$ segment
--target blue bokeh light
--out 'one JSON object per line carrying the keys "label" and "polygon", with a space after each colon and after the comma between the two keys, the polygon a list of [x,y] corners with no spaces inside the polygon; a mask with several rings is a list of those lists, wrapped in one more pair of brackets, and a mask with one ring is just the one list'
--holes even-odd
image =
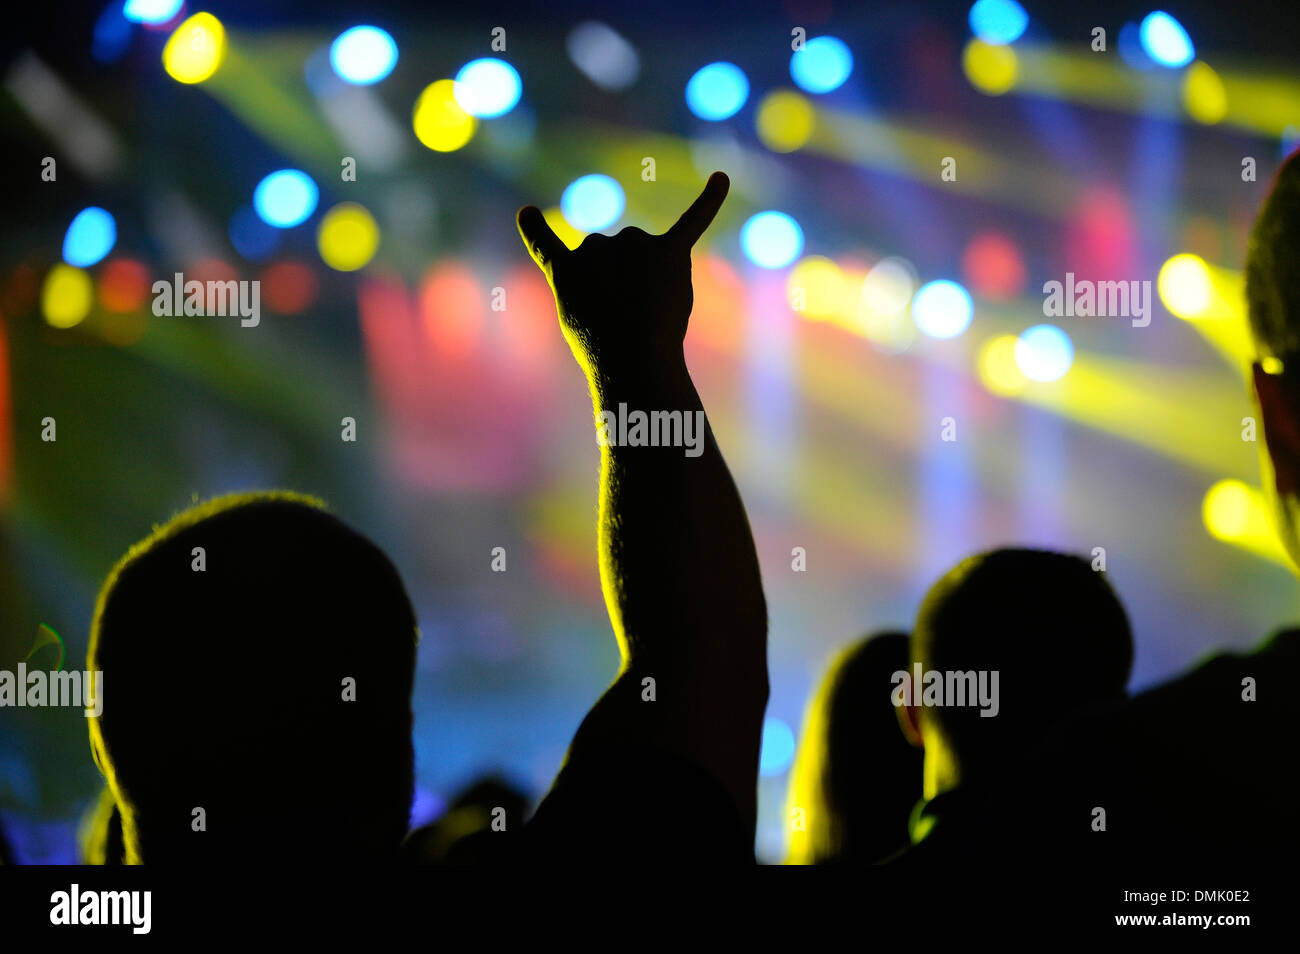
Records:
{"label": "blue bokeh light", "polygon": [[686,86],[686,101],[692,113],[705,120],[720,121],[728,118],[740,110],[749,97],[749,82],[743,71],[735,65],[727,62],[715,62],[702,67],[691,77]]}
{"label": "blue bokeh light", "polygon": [[1140,35],[1143,48],[1149,57],[1159,65],[1171,68],[1180,68],[1191,62],[1196,54],[1191,40],[1185,29],[1174,17],[1164,11],[1155,11],[1146,16],[1140,24]]}
{"label": "blue bokeh light", "polygon": [[376,83],[388,76],[395,67],[398,57],[397,46],[392,36],[383,29],[372,26],[356,26],[345,31],[334,40],[330,48],[330,63],[335,73],[346,82],[357,85],[368,85]]}
{"label": "blue bokeh light", "polygon": [[75,216],[65,235],[62,250],[63,259],[67,264],[82,268],[91,266],[103,259],[112,249],[116,241],[117,233],[115,220],[111,214],[102,208],[92,206],[84,209]]}
{"label": "blue bokeh light", "polygon": [[122,10],[122,15],[128,20],[144,23],[155,24],[161,24],[166,23],[176,16],[183,4],[183,0],[126,0]]}
{"label": "blue bokeh light", "polygon": [[1048,324],[1040,324],[1025,330],[1017,339],[1014,352],[1017,366],[1024,375],[1034,381],[1045,382],[1055,381],[1063,376],[1072,365],[1074,350],[1069,336],[1059,328]]}
{"label": "blue bokeh light", "polygon": [[764,211],[753,216],[745,222],[740,231],[741,247],[746,257],[755,264],[768,269],[782,268],[795,260],[803,250],[804,236],[802,230],[796,221],[787,214],[776,211]]}
{"label": "blue bokeh light", "polygon": [[458,104],[469,114],[482,118],[492,118],[504,115],[514,108],[520,100],[522,92],[522,81],[515,68],[503,60],[496,58],[479,58],[466,63],[455,76],[454,96]]}
{"label": "blue bokeh light", "polygon": [[827,93],[841,86],[851,74],[854,63],[852,53],[844,42],[832,36],[819,36],[808,41],[803,48],[793,53],[790,62],[790,73],[795,83],[804,90],[816,94]]}
{"label": "blue bokeh light", "polygon": [[625,206],[624,190],[616,181],[608,176],[599,174],[589,174],[578,178],[565,189],[561,198],[561,211],[567,222],[575,228],[587,232],[598,231],[611,227],[622,216]]}
{"label": "blue bokeh light", "polygon": [[792,763],[796,748],[796,739],[791,727],[783,720],[773,717],[769,717],[764,720],[761,740],[760,759],[760,775],[765,776],[780,775],[788,769]]}
{"label": "blue bokeh light", "polygon": [[248,261],[259,262],[269,258],[279,247],[284,233],[280,229],[267,224],[254,210],[251,205],[242,207],[235,212],[230,221],[228,232],[232,244],[238,253]]}
{"label": "blue bokeh light", "polygon": [[1029,17],[1023,7],[1015,0],[977,0],[970,9],[969,22],[972,30],[978,38],[991,45],[1003,45],[1012,43],[1023,35],[1028,25]]}
{"label": "blue bokeh light", "polygon": [[1129,67],[1144,72],[1156,69],[1156,65],[1147,54],[1143,47],[1138,23],[1128,21],[1121,27],[1116,45],[1120,56]]}
{"label": "blue bokeh light", "polygon": [[286,169],[271,173],[261,180],[254,191],[253,204],[258,216],[269,225],[279,228],[289,228],[302,223],[315,211],[319,198],[319,189],[310,177],[298,170]]}
{"label": "blue bokeh light", "polygon": [[917,291],[912,302],[912,314],[914,323],[919,330],[930,337],[944,339],[956,337],[968,329],[973,317],[973,300],[965,288],[957,282],[944,279],[928,282]]}
{"label": "blue bokeh light", "polygon": [[124,7],[120,0],[114,0],[103,11],[94,24],[91,53],[96,62],[105,64],[115,62],[126,52],[130,42],[132,31],[132,24],[124,15]]}

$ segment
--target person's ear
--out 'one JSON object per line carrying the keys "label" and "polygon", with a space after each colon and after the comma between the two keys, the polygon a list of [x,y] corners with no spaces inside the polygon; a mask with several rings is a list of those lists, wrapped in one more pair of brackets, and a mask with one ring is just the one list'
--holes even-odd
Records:
{"label": "person's ear", "polygon": [[1281,376],[1266,373],[1259,361],[1252,363],[1253,384],[1261,414],[1265,441],[1273,466],[1276,489],[1279,496],[1294,495],[1300,488],[1300,416],[1288,396],[1288,389]]}
{"label": "person's ear", "polygon": [[911,704],[895,706],[896,715],[904,738],[913,746],[919,748],[924,748],[924,742],[921,724],[919,706]]}

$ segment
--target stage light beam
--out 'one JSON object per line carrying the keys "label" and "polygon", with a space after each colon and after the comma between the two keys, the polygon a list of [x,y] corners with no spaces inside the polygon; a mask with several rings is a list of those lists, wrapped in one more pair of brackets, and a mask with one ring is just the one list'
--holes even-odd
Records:
{"label": "stage light beam", "polygon": [[1268,506],[1262,492],[1240,480],[1226,479],[1217,482],[1209,488],[1203,500],[1202,515],[1206,530],[1214,538],[1242,548],[1258,556],[1286,565],[1290,565],[1272,530],[1268,514]]}
{"label": "stage light beam", "polygon": [[1198,256],[1187,253],[1172,256],[1161,268],[1157,278],[1157,290],[1162,302],[1171,313],[1179,317],[1189,319],[1201,317],[1208,312],[1214,297],[1209,269],[1206,262]]}

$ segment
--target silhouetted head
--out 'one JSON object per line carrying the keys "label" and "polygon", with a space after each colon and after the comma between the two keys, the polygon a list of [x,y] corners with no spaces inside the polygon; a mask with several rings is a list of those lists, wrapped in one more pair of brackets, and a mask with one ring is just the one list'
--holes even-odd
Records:
{"label": "silhouetted head", "polygon": [[808,707],[789,794],[790,818],[802,821],[803,831],[793,824],[788,863],[876,862],[908,846],[908,813],[922,795],[922,753],[900,735],[891,698],[892,675],[908,666],[908,634],[901,632],[884,632],[853,643],[835,659]]}
{"label": "silhouetted head", "polygon": [[1300,563],[1300,266],[1300,154],[1294,154],[1282,165],[1251,233],[1246,270],[1246,287],[1250,324],[1259,358],[1252,364],[1253,377],[1265,438],[1261,446],[1262,479],[1272,498],[1281,542],[1294,563]]}
{"label": "silhouetted head", "polygon": [[[928,798],[991,770],[996,762],[1040,731],[1095,704],[1123,699],[1132,661],[1133,644],[1126,612],[1104,577],[1078,556],[1031,549],[998,549],[966,559],[943,576],[929,591],[919,612],[911,641],[911,662],[920,665],[925,683],[915,690],[911,705],[899,707],[905,734],[925,747],[925,794]],[[940,705],[926,705],[934,679],[938,675]]]}
{"label": "silhouetted head", "polygon": [[88,650],[88,668],[103,670],[103,712],[90,721],[91,745],[118,802],[127,861],[382,860],[394,857],[407,826],[413,789],[412,715],[410,705],[417,635],[413,611],[399,575],[382,550],[326,512],[319,502],[296,494],[268,493],[223,497],[182,513],[132,549],[109,575],[98,600]]}

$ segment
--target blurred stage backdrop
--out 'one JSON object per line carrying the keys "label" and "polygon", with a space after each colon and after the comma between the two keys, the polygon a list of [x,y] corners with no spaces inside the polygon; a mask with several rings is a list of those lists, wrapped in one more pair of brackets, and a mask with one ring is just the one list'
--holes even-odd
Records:
{"label": "blurred stage backdrop", "polygon": [[[715,168],[731,174],[732,195],[696,251],[689,361],[754,523],[769,600],[773,689],[762,755],[760,858],[782,856],[784,789],[805,702],[832,651],[866,630],[908,624],[928,583],[962,555],[1010,541],[1105,554],[1107,572],[1131,611],[1138,643],[1134,687],[1164,679],[1215,647],[1247,647],[1294,614],[1294,582],[1269,540],[1249,426],[1241,271],[1249,226],[1275,168],[1300,136],[1300,78],[1293,5],[1097,3],[791,1],[747,4],[445,4],[119,0],[35,9],[0,64],[6,208],[0,272],[0,635],[5,660],[20,660],[45,625],[64,637],[70,667],[81,666],[96,588],[129,545],[189,502],[238,489],[288,487],[319,495],[395,557],[416,604],[423,633],[416,690],[419,823],[474,777],[495,770],[539,796],[581,717],[616,669],[595,563],[596,448],[584,382],[560,337],[550,293],[515,234],[515,208],[536,202],[571,245],[589,231],[667,227]],[[99,787],[78,710],[6,709],[0,739],[0,810],[23,860],[70,860],[77,819]],[[260,319],[155,316],[152,284],[184,278],[260,282]],[[1138,282],[1131,318],[1044,314],[1045,282]],[[274,646],[231,680],[280,678]],[[507,572],[491,572],[492,548],[505,548]],[[344,417],[356,420],[356,442],[341,440]]]}

